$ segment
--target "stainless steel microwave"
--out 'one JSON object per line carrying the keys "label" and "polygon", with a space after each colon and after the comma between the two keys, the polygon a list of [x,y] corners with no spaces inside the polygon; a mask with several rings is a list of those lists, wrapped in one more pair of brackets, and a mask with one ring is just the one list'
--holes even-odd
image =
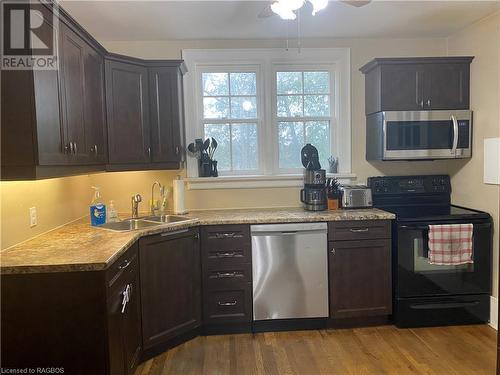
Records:
{"label": "stainless steel microwave", "polygon": [[433,111],[389,111],[375,113],[367,116],[366,147],[366,160],[421,160],[470,158],[472,154],[472,111],[466,110],[456,110],[452,111],[437,110]]}

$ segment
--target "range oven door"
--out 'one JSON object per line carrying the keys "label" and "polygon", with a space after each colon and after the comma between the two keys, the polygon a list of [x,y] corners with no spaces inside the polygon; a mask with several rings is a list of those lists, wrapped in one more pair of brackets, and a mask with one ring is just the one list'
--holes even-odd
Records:
{"label": "range oven door", "polygon": [[383,130],[384,134],[383,145],[383,160],[434,159],[467,158],[471,156],[472,112],[467,110],[460,111],[389,111],[383,113]]}
{"label": "range oven door", "polygon": [[397,223],[397,247],[395,257],[397,261],[397,279],[395,287],[396,298],[467,294],[491,293],[492,246],[491,223],[482,221],[480,222],[468,221],[474,224],[473,237],[473,259],[474,263],[461,265],[434,265],[429,263],[428,254],[428,224],[452,224],[458,222],[427,222]]}

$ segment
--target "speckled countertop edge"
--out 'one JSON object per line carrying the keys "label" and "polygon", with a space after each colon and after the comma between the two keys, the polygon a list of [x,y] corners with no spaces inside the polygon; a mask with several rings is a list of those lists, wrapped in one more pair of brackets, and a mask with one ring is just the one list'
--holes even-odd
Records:
{"label": "speckled countertop edge", "polygon": [[100,228],[95,228],[88,225],[88,218],[81,219],[4,250],[0,251],[0,273],[7,274],[45,273],[87,271],[101,271],[106,269],[141,237],[203,225],[244,224],[344,221],[355,220],[390,220],[395,218],[393,214],[377,209],[369,209],[311,212],[298,208],[277,208],[271,209],[202,210],[191,212],[185,215],[191,219],[180,223],[163,224],[158,226],[130,232],[115,232]]}

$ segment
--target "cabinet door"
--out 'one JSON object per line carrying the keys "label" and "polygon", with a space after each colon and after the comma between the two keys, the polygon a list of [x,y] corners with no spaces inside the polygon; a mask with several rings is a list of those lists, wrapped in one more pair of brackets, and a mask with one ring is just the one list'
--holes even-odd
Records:
{"label": "cabinet door", "polygon": [[143,345],[144,349],[150,349],[195,328],[200,325],[201,283],[201,276],[198,234],[197,230],[188,230],[182,233],[167,233],[140,239],[141,298],[142,312],[142,325]]}
{"label": "cabinet door", "polygon": [[469,109],[469,64],[458,64],[444,63],[442,64],[428,64],[425,68],[425,78],[424,101],[425,109],[439,110]]}
{"label": "cabinet door", "polygon": [[387,111],[410,110],[422,110],[423,106],[423,97],[424,81],[422,67],[418,64],[396,64],[392,65],[385,65],[381,67],[381,110]]}
{"label": "cabinet door", "polygon": [[153,162],[179,162],[181,159],[181,144],[182,110],[181,104],[182,99],[181,74],[178,67],[149,68],[151,111],[151,126],[152,142],[151,146]]}
{"label": "cabinet door", "polygon": [[70,157],[68,159],[71,164],[84,164],[87,158],[85,140],[85,133],[84,126],[85,122],[84,113],[84,66],[85,42],[67,26],[61,22],[60,34],[61,40],[61,63],[60,67],[62,75],[61,80],[61,84],[63,96],[63,121],[66,132],[66,150],[69,150]]}
{"label": "cabinet door", "polygon": [[110,375],[121,375],[125,374],[125,353],[123,343],[123,315],[121,311],[122,305],[124,286],[122,283],[116,283],[108,291],[107,301],[108,317],[108,327],[107,332],[108,336],[109,362]]}
{"label": "cabinet door", "polygon": [[106,60],[105,65],[107,118],[108,130],[108,148],[110,164],[122,164],[149,163],[151,151],[150,144],[149,106],[148,93],[148,77],[146,68],[135,64]]}
{"label": "cabinet door", "polygon": [[104,61],[102,56],[90,46],[86,45],[84,57],[84,90],[85,138],[86,149],[85,151],[88,156],[87,161],[88,164],[105,164],[107,160],[107,147],[106,126],[105,107],[104,84]]}
{"label": "cabinet door", "polygon": [[330,293],[330,318],[338,318],[366,317],[392,314],[391,253],[391,240],[361,240],[359,241],[335,241],[329,242],[329,271]]}

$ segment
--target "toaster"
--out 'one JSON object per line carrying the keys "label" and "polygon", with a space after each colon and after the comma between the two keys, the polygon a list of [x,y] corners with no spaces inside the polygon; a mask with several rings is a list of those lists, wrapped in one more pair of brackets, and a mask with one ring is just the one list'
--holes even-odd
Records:
{"label": "toaster", "polygon": [[367,208],[373,206],[372,199],[372,193],[371,189],[364,185],[340,185],[341,197],[341,204],[342,208]]}

